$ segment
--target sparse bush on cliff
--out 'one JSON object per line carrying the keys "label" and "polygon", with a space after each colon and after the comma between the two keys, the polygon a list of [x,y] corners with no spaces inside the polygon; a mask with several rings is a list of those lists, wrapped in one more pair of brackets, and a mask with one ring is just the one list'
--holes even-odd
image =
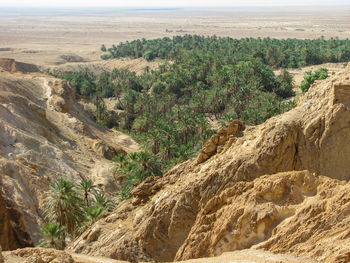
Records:
{"label": "sparse bush on cliff", "polygon": [[121,187],[120,193],[120,197],[122,200],[130,198],[130,193],[134,186],[141,182],[146,178],[150,176],[161,176],[162,174],[161,164],[158,157],[148,152],[139,152],[137,153],[131,153],[127,156],[120,154],[115,157],[114,160],[118,165],[118,170],[119,176],[124,176],[124,183]]}
{"label": "sparse bush on cliff", "polygon": [[317,80],[319,80],[324,79],[328,77],[328,70],[325,68],[320,68],[314,72],[310,71],[308,71],[304,77],[304,79],[301,83],[300,88],[303,92],[307,92],[312,84]]}

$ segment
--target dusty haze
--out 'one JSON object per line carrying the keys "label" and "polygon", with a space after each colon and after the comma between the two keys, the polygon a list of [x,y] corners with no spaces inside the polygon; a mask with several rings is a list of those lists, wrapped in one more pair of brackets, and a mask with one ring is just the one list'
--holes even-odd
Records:
{"label": "dusty haze", "polygon": [[337,37],[341,39],[347,38],[350,34],[350,7],[285,7],[241,8],[210,8],[147,9],[12,9],[4,8],[0,9],[0,57],[10,57],[21,61],[43,65],[61,63],[60,54],[74,53],[86,60],[98,60],[101,53],[99,49],[102,43],[108,46],[124,41],[142,38],[147,39],[168,36],[190,34],[228,36],[236,38],[249,37],[304,38],[317,38],[322,36],[326,38]]}

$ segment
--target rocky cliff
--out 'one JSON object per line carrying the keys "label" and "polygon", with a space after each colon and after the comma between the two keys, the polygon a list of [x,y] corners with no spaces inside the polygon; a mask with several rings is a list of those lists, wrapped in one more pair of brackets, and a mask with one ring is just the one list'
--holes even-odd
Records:
{"label": "rocky cliff", "polygon": [[[27,232],[23,222],[23,218],[21,214],[15,209],[13,204],[11,204],[11,201],[7,200],[3,197],[0,191],[0,216],[1,214],[0,221],[0,247],[4,250],[10,250],[15,249],[19,247],[28,247],[33,246],[32,240]],[[0,180],[1,183],[1,177]]]}
{"label": "rocky cliff", "polygon": [[262,125],[248,128],[237,122],[212,137],[205,145],[198,158],[183,163],[175,167],[162,178],[149,178],[138,186],[133,192],[133,198],[120,204],[114,212],[101,219],[70,245],[70,249],[78,253],[86,253],[92,255],[104,255],[117,259],[133,261],[170,261],[220,255],[224,252],[249,248],[263,249],[275,252],[304,256],[324,262],[349,262],[350,258],[350,201],[350,88],[350,64],[344,72],[334,75],[323,81],[316,82],[300,101],[296,108],[282,115],[270,119]]}
{"label": "rocky cliff", "polygon": [[13,73],[16,72],[26,73],[33,72],[39,72],[39,68],[37,66],[30,64],[19,62],[15,61],[14,59],[4,58],[0,58],[0,71],[5,71]]}
{"label": "rocky cliff", "polygon": [[61,177],[67,177],[76,181],[86,178],[90,178],[103,189],[107,191],[113,191],[117,188],[110,170],[112,164],[110,160],[115,153],[137,151],[139,146],[129,137],[121,133],[97,126],[88,116],[75,100],[74,89],[64,81],[39,73],[29,72],[27,68],[35,68],[35,66],[28,66],[22,71],[21,63],[1,59],[0,66],[7,71],[0,72],[0,214],[0,245],[6,250],[25,246],[36,242],[38,237],[36,233],[43,217],[44,192],[48,189],[49,183]]}

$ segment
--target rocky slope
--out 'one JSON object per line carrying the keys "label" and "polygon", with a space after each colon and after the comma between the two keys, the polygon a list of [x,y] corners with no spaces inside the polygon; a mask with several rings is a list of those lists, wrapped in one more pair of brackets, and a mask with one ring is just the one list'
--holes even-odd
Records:
{"label": "rocky slope", "polygon": [[13,59],[5,58],[0,58],[0,71],[5,71],[13,73],[16,72],[28,73],[29,72],[39,72],[39,70],[37,66],[30,64],[19,62],[18,62]]}
{"label": "rocky slope", "polygon": [[0,207],[1,216],[0,221],[0,243],[4,250],[26,246],[36,242],[38,237],[34,234],[38,231],[38,224],[42,223],[43,213],[44,192],[48,189],[49,183],[60,177],[67,177],[76,181],[86,178],[90,178],[102,188],[108,191],[116,191],[115,179],[110,171],[112,164],[110,160],[116,153],[137,151],[140,147],[130,137],[115,131],[105,129],[98,126],[90,119],[81,106],[77,104],[74,95],[74,91],[66,82],[35,71],[36,67],[26,65],[13,61],[1,59],[0,66],[3,70],[0,74]]}
{"label": "rocky slope", "polygon": [[233,123],[229,129],[221,130],[207,142],[198,158],[176,166],[162,178],[149,178],[133,191],[133,198],[120,204],[114,212],[101,219],[70,245],[70,249],[78,253],[107,256],[117,259],[133,261],[169,261],[221,255],[223,252],[251,248],[261,249],[311,258],[323,262],[349,262],[350,258],[350,182],[350,77],[350,64],[342,73],[336,74],[323,81],[316,82],[299,103],[298,107],[280,116],[272,118],[263,124],[255,127],[246,127],[238,122]]}
{"label": "rocky slope", "polygon": [[160,61],[147,61],[142,58],[133,59],[127,58],[121,58],[117,59],[100,60],[87,62],[79,62],[77,61],[73,62],[67,61],[61,65],[47,66],[40,67],[45,71],[47,71],[53,74],[65,74],[70,73],[81,70],[87,68],[94,73],[99,74],[106,70],[111,71],[114,69],[125,69],[136,72],[136,74],[140,74],[144,73],[146,67],[148,67],[150,71],[155,70],[164,62]]}

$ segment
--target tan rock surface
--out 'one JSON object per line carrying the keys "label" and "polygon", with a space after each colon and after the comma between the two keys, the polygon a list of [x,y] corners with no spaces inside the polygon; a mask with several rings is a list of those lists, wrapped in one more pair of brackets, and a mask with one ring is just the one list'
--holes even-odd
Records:
{"label": "tan rock surface", "polygon": [[0,246],[0,263],[4,263],[4,257],[3,259],[1,244]]}
{"label": "tan rock surface", "polygon": [[[260,250],[252,249],[247,249],[239,251],[223,253],[221,256],[215,257],[196,259],[183,261],[179,261],[179,263],[245,263],[282,263],[280,262],[289,263],[316,263],[319,262],[311,259],[297,257],[292,255],[280,254],[276,254]],[[25,249],[25,253],[21,250],[10,252],[4,252],[4,258],[6,263],[21,263],[29,261],[33,262],[35,260],[44,262],[49,260],[53,260],[50,262],[56,262],[60,259],[59,255],[66,255],[67,260],[71,259],[67,255],[71,256],[75,263],[127,263],[127,261],[121,261],[103,257],[97,257],[81,254],[77,254],[69,252],[64,253],[61,251],[57,251],[49,249],[33,249],[29,250]],[[64,263],[67,261],[58,261]]]}
{"label": "tan rock surface", "polygon": [[[39,73],[17,73],[0,72],[0,181],[0,193],[7,203],[11,203],[11,209],[22,215],[24,227],[18,225],[18,229],[26,230],[35,243],[39,237],[33,234],[38,231],[38,224],[42,223],[43,213],[42,207],[44,199],[44,192],[48,189],[49,183],[61,177],[67,177],[77,182],[83,178],[90,178],[101,187],[109,191],[115,191],[117,186],[110,170],[113,164],[110,160],[113,154],[138,151],[139,147],[137,143],[128,136],[116,131],[106,129],[95,124],[75,101],[74,90],[64,81]],[[95,149],[90,147],[93,141],[98,141],[100,146]],[[6,239],[0,238],[2,246],[6,247]],[[17,247],[23,247],[19,241]]]}
{"label": "tan rock surface", "polygon": [[184,261],[177,261],[180,263],[283,263],[317,263],[318,261],[310,259],[298,257],[297,256],[282,254],[276,254],[269,252],[260,250],[250,249],[245,249],[238,251],[230,252],[226,252],[221,255],[217,257],[204,258],[188,260]]}
{"label": "tan rock surface", "polygon": [[102,255],[122,260],[139,261],[165,261],[182,260],[208,256],[217,256],[227,251],[253,247],[266,249],[275,252],[305,256],[324,262],[348,262],[350,250],[349,220],[348,215],[350,184],[346,181],[350,180],[350,65],[345,71],[313,85],[308,93],[304,95],[296,108],[280,116],[272,118],[263,124],[255,127],[246,127],[241,137],[226,141],[221,150],[199,165],[196,159],[188,161],[175,167],[162,178],[156,180],[150,179],[139,185],[133,192],[135,198],[122,202],[113,213],[97,222],[69,246],[76,252],[94,255]]}
{"label": "tan rock surface", "polygon": [[27,263],[77,263],[73,260],[72,256],[67,253],[66,252],[52,249],[38,248],[23,248],[25,249],[20,249],[5,253],[5,262],[14,263],[20,262]]}
{"label": "tan rock surface", "polygon": [[221,128],[218,133],[214,135],[208,140],[204,144],[197,158],[197,165],[207,160],[212,156],[228,148],[235,141],[238,136],[242,136],[242,133],[245,128],[244,124],[238,120],[234,120],[225,128]]}
{"label": "tan rock surface", "polygon": [[[6,250],[17,249],[15,248],[21,247],[34,246],[31,239],[27,232],[23,222],[23,218],[21,214],[17,210],[13,208],[13,204],[10,200],[6,200],[3,196],[3,194],[0,190],[0,253],[1,254],[1,249]],[[2,179],[0,176],[0,185],[2,185]],[[0,256],[0,263],[1,263],[1,255]]]}
{"label": "tan rock surface", "polygon": [[37,66],[30,64],[19,62],[15,61],[14,59],[4,58],[0,58],[0,71],[7,71],[12,73],[17,72],[27,73],[32,72],[39,72],[39,70]]}
{"label": "tan rock surface", "polygon": [[94,257],[86,255],[67,252],[62,251],[58,250],[43,248],[25,248],[23,249],[16,249],[18,250],[4,252],[4,263],[127,263],[126,261],[122,261],[114,260],[109,258],[101,257]]}

